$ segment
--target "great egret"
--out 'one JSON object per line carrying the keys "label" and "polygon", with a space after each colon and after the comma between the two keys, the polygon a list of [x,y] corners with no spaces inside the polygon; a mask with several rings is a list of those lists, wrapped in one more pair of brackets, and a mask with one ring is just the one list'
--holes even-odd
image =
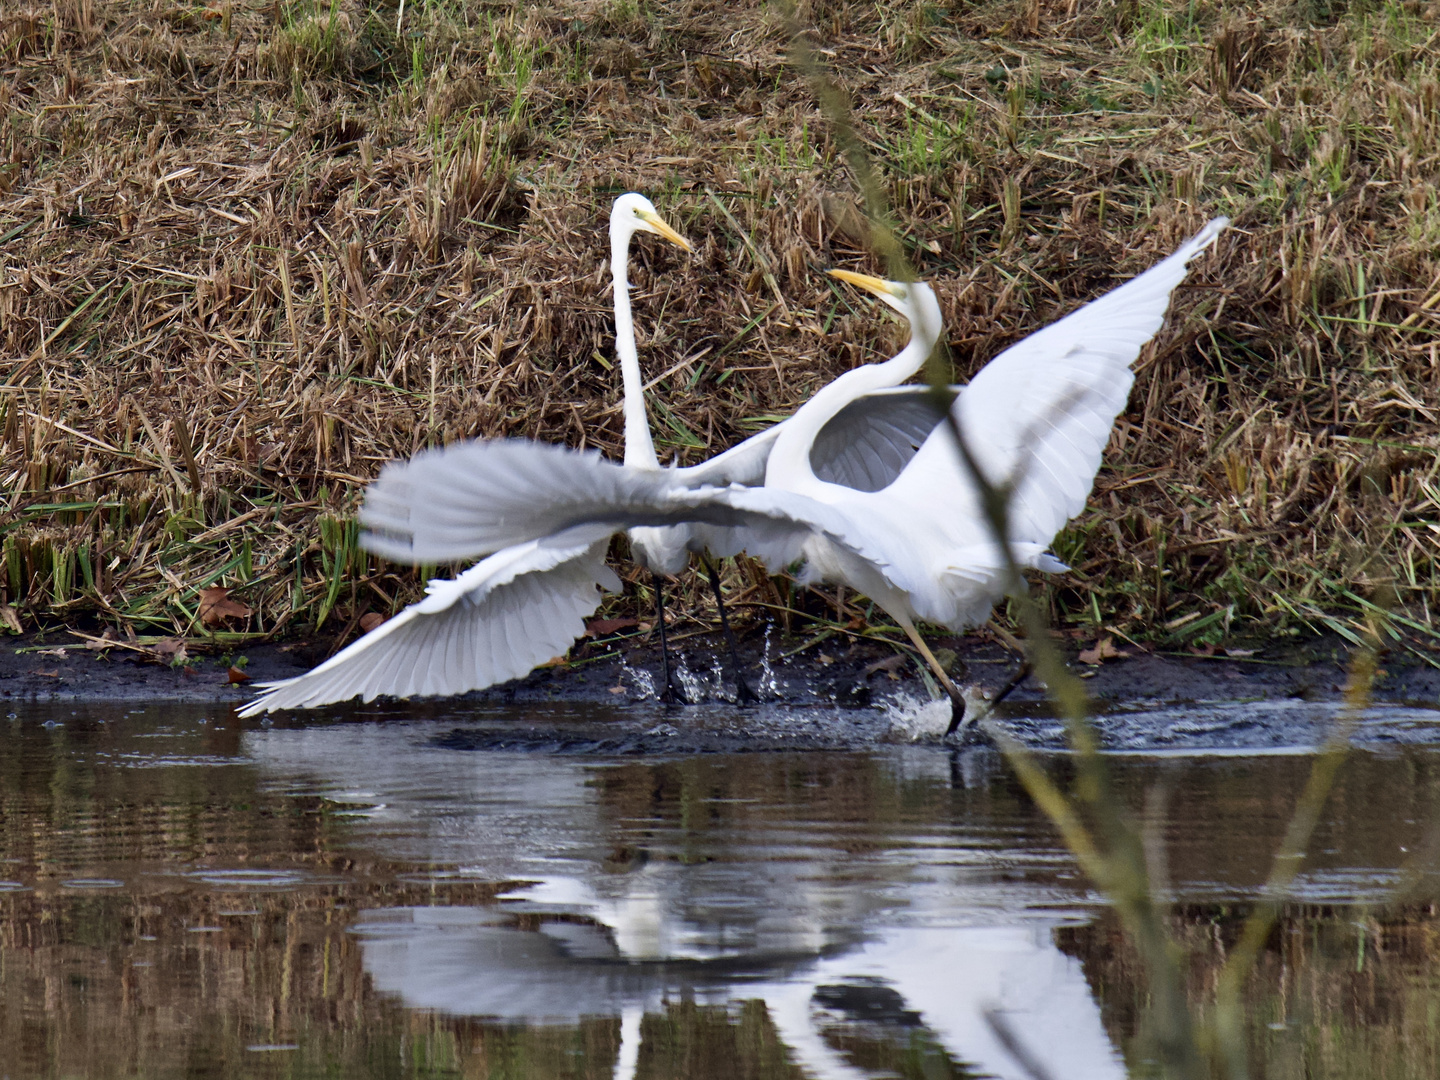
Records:
{"label": "great egret", "polygon": [[[815,473],[844,490],[871,492],[882,489],[896,477],[939,422],[932,407],[910,387],[910,393],[883,393],[921,367],[941,334],[942,316],[933,292],[923,284],[906,287],[838,269],[829,273],[873,292],[906,319],[912,332],[903,350],[885,363],[868,365],[840,376],[819,394],[839,395],[846,402],[807,451]],[[765,480],[770,455],[784,431],[804,410],[701,465],[677,469],[660,470],[645,421],[637,359],[631,353],[627,372],[626,451],[628,471],[683,488],[756,485]],[[407,505],[403,480],[398,477],[439,456],[448,460],[457,447],[419,455],[406,465],[389,465],[368,494],[363,520],[408,520],[414,527],[389,537],[370,533],[361,540],[373,552],[403,562],[447,561],[482,554],[486,550],[438,527],[428,508]],[[636,558],[653,572],[675,574],[685,567],[691,553],[735,554],[749,546],[742,526],[698,520],[629,529]],[[576,550],[605,542],[609,535],[599,534],[575,544],[560,536],[535,540],[541,549],[550,546]],[[661,582],[656,577],[657,621],[663,627],[663,610],[659,601]],[[731,635],[727,634],[739,684],[744,687]],[[454,494],[436,492],[435,509],[441,509]],[[433,663],[461,663],[461,657],[446,655]],[[720,603],[718,583],[712,572],[712,586]],[[667,658],[665,673],[668,685],[671,674]],[[617,324],[629,327],[623,313]]]}
{"label": "great egret", "polygon": [[[599,604],[601,591],[618,591],[621,582],[605,562],[608,538],[576,545],[526,541],[496,552],[454,579],[429,581],[426,596],[302,676],[258,686],[264,692],[239,712],[246,717],[275,709],[314,707],[359,696],[367,702],[382,694],[402,697],[458,694],[520,677],[552,657],[564,654],[585,631],[584,621]],[[617,351],[620,355],[625,395],[626,464],[640,466],[657,461],[645,419],[628,286],[628,261],[630,241],[636,232],[651,232],[688,251],[689,243],[665,221],[645,197],[629,193],[614,202],[609,223]],[[631,400],[640,401],[638,415]]]}
{"label": "great egret", "polygon": [[[592,543],[621,528],[683,524],[706,526],[709,546],[718,553],[743,547],[775,570],[803,563],[801,582],[840,582],[869,596],[900,624],[956,701],[960,694],[915,629],[916,619],[959,629],[982,622],[1005,589],[1004,555],[990,535],[975,483],[960,458],[950,424],[936,425],[893,481],[875,491],[837,484],[819,475],[810,455],[826,438],[826,427],[858,402],[902,397],[914,390],[875,394],[919,370],[925,354],[909,350],[891,361],[852,370],[824,387],[779,429],[768,452],[764,486],[692,487],[678,473],[636,469],[603,461],[597,454],[517,440],[460,443],[387,466],[368,490],[361,517],[368,549],[416,560],[452,558],[546,536],[546,544]],[[1118,288],[1000,353],[957,395],[951,412],[990,483],[1011,485],[1008,543],[1017,564],[1050,573],[1066,569],[1046,548],[1065,522],[1083,509],[1115,418],[1124,405],[1134,378],[1129,366],[1161,326],[1174,288],[1183,280],[1189,261],[1212,243],[1228,222],[1218,217],[1167,259]],[[870,279],[868,287],[893,303],[910,301],[926,287]]]}
{"label": "great egret", "polygon": [[[888,482],[934,427],[935,417],[909,407],[881,406],[857,410],[852,423],[838,425],[834,436],[811,447],[815,467],[835,483],[861,488]],[[687,568],[691,554],[699,556],[707,572],[734,669],[738,701],[759,700],[744,680],[734,638],[725,611],[718,576],[706,550],[715,547],[713,531],[688,524],[657,527],[638,526],[627,530],[633,559],[652,573],[665,686],[662,697],[684,701],[684,691],[675,685],[666,642],[662,575],[670,577]],[[624,383],[625,435],[625,465],[657,473],[661,469],[651,436],[630,317],[625,272],[624,260],[615,263],[617,340]],[[789,418],[700,465],[667,471],[672,480],[689,488],[729,484],[756,485],[764,481],[770,452]],[[926,289],[915,294],[918,303],[884,297],[911,326],[911,339],[885,370],[911,373],[927,357],[940,333],[941,318],[932,294]],[[842,270],[831,270],[832,276],[863,285],[874,280]],[[887,387],[909,375],[877,376],[877,387]],[[649,205],[641,196],[631,194],[617,200],[617,208],[628,199]],[[413,552],[396,552],[400,557],[413,558]],[[733,540],[720,546],[737,547]]]}
{"label": "great egret", "polygon": [[[563,654],[584,631],[584,619],[596,609],[601,590],[615,591],[621,584],[604,562],[609,537],[570,546],[549,538],[531,539],[491,555],[455,579],[430,581],[425,597],[303,676],[258,686],[264,692],[240,711],[246,717],[277,709],[315,707],[356,697],[368,702],[381,694],[402,697],[458,694],[520,677],[553,656]],[[936,421],[922,400],[897,399],[852,405],[850,422],[833,424],[842,436],[818,443],[812,453],[817,473],[836,482],[870,490],[883,486],[912,456]],[[646,416],[628,292],[628,249],[634,232],[651,232],[688,247],[644,197],[631,193],[617,198],[610,217],[611,258],[617,337],[624,389],[625,460],[631,467],[659,470]],[[768,455],[783,422],[699,465],[665,472],[687,486],[763,483]],[[678,573],[692,552],[703,553],[705,544],[691,526],[640,529],[634,551],[659,573]],[[434,561],[412,551],[383,551],[404,562]],[[456,559],[482,555],[487,551],[470,550]]]}

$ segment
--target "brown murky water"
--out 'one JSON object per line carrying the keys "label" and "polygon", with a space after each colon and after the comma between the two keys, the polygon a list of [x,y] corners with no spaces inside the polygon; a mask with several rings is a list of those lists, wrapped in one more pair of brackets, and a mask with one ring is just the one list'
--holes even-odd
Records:
{"label": "brown murky water", "polygon": [[[984,1017],[996,1008],[1057,1079],[1146,1075],[1137,960],[1050,830],[990,752],[928,749],[658,757],[468,751],[434,743],[435,725],[400,722],[244,727],[226,712],[179,708],[117,710],[21,706],[0,722],[0,1077],[790,1077],[950,1077],[1027,1075]],[[1415,748],[1349,762],[1291,904],[1249,985],[1251,1057],[1259,1077],[1429,1077],[1440,1075],[1440,928],[1426,852],[1440,798],[1440,754]],[[1126,796],[1165,842],[1177,935],[1189,949],[1193,999],[1205,1002],[1309,767],[1304,755],[1123,757],[1114,763]]]}

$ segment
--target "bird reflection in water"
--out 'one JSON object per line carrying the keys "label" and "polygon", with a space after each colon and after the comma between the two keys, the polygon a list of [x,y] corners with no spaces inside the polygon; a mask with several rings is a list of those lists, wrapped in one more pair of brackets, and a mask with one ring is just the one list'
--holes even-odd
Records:
{"label": "bird reflection in water", "polygon": [[[642,1018],[677,999],[724,1005],[759,1000],[796,1064],[815,1078],[869,1078],[898,1049],[946,1063],[940,1075],[1011,1077],[1119,1078],[1125,1071],[1101,1024],[1101,1016],[1079,965],[1053,944],[1054,919],[1035,918],[999,925],[889,929],[854,947],[807,952],[633,958],[619,946],[625,939],[655,940],[657,906],[642,900],[635,909],[593,896],[582,902],[580,884],[548,881],[499,907],[406,908],[372,912],[354,929],[362,943],[364,965],[377,989],[396,995],[409,1007],[524,1024],[574,1024],[587,1017],[620,1016],[621,1044],[615,1076],[635,1077],[642,1045]],[[625,920],[638,914],[639,929]]]}
{"label": "bird reflection in water", "polygon": [[[357,823],[357,840],[391,857],[456,866],[474,880],[509,883],[491,904],[374,909],[358,914],[353,929],[371,985],[412,1008],[521,1026],[575,1026],[588,1017],[619,1019],[618,1077],[632,1077],[660,1047],[664,1018],[686,1004],[764,1014],[793,1066],[814,1077],[871,1078],[899,1053],[932,1059],[942,1075],[1117,1077],[1125,1075],[1079,963],[1056,947],[1055,929],[1085,920],[1085,892],[1055,874],[1069,864],[1047,838],[1032,837],[979,755],[971,753],[953,773],[950,754],[715,756],[659,762],[599,761],[576,756],[453,752],[431,742],[432,727],[398,723],[249,733],[246,751],[274,779],[363,795],[376,810]],[[1002,1031],[1015,1032],[1020,1054],[1005,1045]]]}

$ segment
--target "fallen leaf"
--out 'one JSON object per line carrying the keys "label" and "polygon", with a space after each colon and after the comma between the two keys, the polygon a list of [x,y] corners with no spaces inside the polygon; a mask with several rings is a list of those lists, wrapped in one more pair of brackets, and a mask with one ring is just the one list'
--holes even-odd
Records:
{"label": "fallen leaf", "polygon": [[556,656],[535,666],[538,668],[546,668],[566,665],[567,661],[565,656]]}
{"label": "fallen leaf", "polygon": [[867,678],[879,672],[885,672],[893,680],[899,680],[898,670],[905,665],[907,658],[902,654],[896,654],[873,663],[867,666],[864,673]]}
{"label": "fallen leaf", "polygon": [[611,695],[618,695],[626,693],[626,689],[624,685],[618,685],[607,689]]}
{"label": "fallen leaf", "polygon": [[1208,643],[1203,646],[1199,647],[1190,646],[1189,651],[1192,655],[1201,656],[1209,658],[1214,656],[1216,652],[1216,645]]}
{"label": "fallen leaf", "polygon": [[0,608],[0,624],[14,634],[23,634],[23,628],[16,608],[11,605],[3,604]]}
{"label": "fallen leaf", "polygon": [[599,619],[588,622],[586,628],[586,636],[598,638],[606,636],[626,628],[639,626],[638,621],[633,618],[617,618],[615,619]]}
{"label": "fallen leaf", "polygon": [[175,665],[184,663],[188,656],[185,643],[177,638],[167,638],[159,641],[152,647],[151,651],[157,661]]}
{"label": "fallen leaf", "polygon": [[387,617],[376,612],[366,612],[359,620],[360,628],[367,633],[373,630],[387,621]]}
{"label": "fallen leaf", "polygon": [[1130,653],[1116,648],[1112,637],[1106,636],[1098,641],[1092,648],[1079,651],[1078,658],[1081,662],[1091,665],[1098,665],[1107,660],[1130,657]]}
{"label": "fallen leaf", "polygon": [[1254,649],[1226,648],[1224,651],[1226,656],[1232,658],[1246,658],[1254,656],[1258,650]]}
{"label": "fallen leaf", "polygon": [[252,613],[252,609],[243,603],[228,599],[230,591],[227,587],[215,586],[199,590],[200,599],[198,613],[201,622],[207,626],[217,626],[229,618],[248,618]]}
{"label": "fallen leaf", "polygon": [[228,683],[234,685],[247,683],[252,680],[244,671],[233,665],[228,668],[227,677]]}
{"label": "fallen leaf", "polygon": [[824,666],[828,666],[835,663],[835,658],[824,653],[819,653],[816,658],[818,663]]}
{"label": "fallen leaf", "polygon": [[59,674],[58,670],[47,671],[35,669],[31,671],[31,674],[45,677],[58,678]]}
{"label": "fallen leaf", "polygon": [[68,653],[64,647],[56,647],[58,648],[42,649],[38,650],[39,655],[50,656],[63,659],[68,658]]}
{"label": "fallen leaf", "polygon": [[87,650],[92,650],[97,651],[109,649],[116,643],[116,639],[113,628],[107,628],[99,638],[92,637],[87,640],[84,646]]}

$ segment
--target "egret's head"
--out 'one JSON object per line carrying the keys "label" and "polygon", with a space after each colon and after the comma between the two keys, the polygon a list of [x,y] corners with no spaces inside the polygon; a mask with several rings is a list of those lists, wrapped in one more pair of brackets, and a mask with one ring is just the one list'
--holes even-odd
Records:
{"label": "egret's head", "polygon": [[898,282],[838,269],[827,271],[831,276],[866,290],[879,298],[909,322],[913,332],[934,340],[940,332],[943,320],[938,302],[930,286],[922,282]]}
{"label": "egret's head", "polygon": [[627,193],[617,198],[613,204],[610,225],[612,237],[617,237],[627,241],[634,233],[642,231],[658,235],[687,252],[692,251],[690,243],[667,223],[659,214],[649,199],[637,193]]}

